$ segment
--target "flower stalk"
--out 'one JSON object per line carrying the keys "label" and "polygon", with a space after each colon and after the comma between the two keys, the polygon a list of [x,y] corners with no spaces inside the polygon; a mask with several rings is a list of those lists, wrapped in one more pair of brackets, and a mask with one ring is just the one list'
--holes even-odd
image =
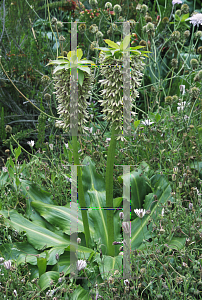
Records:
{"label": "flower stalk", "polygon": [[114,161],[115,157],[116,141],[116,135],[118,134],[119,130],[120,129],[116,129],[115,123],[112,127],[111,134],[111,139],[110,144],[108,150],[107,161],[105,182],[106,192],[106,197],[107,217],[107,221],[108,241],[108,247],[109,247],[107,251],[109,256],[114,256],[115,252],[115,251],[114,247],[110,247],[114,241],[114,222],[113,218],[114,214],[113,207],[113,177]]}
{"label": "flower stalk", "polygon": [[[80,203],[82,217],[84,229],[85,238],[86,242],[86,246],[89,247],[90,237],[89,223],[88,221],[87,210],[85,210],[81,209],[86,207],[86,205],[83,188],[82,180],[82,176],[80,168],[77,169],[78,179],[78,191],[79,205]],[[77,136],[72,136],[73,155],[74,159],[74,164],[78,166],[80,164],[79,159],[77,141]]]}

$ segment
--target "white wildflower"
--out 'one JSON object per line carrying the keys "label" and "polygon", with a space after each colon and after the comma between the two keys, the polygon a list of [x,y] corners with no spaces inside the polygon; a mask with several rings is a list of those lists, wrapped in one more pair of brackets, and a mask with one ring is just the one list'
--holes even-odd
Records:
{"label": "white wildflower", "polygon": [[174,6],[176,4],[182,4],[182,1],[180,0],[172,0],[172,5]]}
{"label": "white wildflower", "polygon": [[125,281],[124,279],[124,284],[127,286],[129,286],[130,283],[128,279],[126,279]]}
{"label": "white wildflower", "polygon": [[68,149],[68,143],[66,143],[64,144],[66,149]]}
{"label": "white wildflower", "polygon": [[31,147],[33,147],[35,143],[32,139],[31,141],[28,141],[27,144]]}
{"label": "white wildflower", "polygon": [[130,226],[129,222],[122,222],[122,226],[123,230],[125,233],[129,233],[130,231]]}
{"label": "white wildflower", "polygon": [[109,142],[111,139],[112,138],[106,138],[106,142]]}
{"label": "white wildflower", "polygon": [[134,211],[139,218],[143,218],[146,212],[145,209],[134,209]]}
{"label": "white wildflower", "polygon": [[178,103],[178,108],[177,106],[178,113],[180,110],[184,110],[184,109],[186,105],[186,101],[183,101]]}
{"label": "white wildflower", "polygon": [[202,24],[202,13],[198,13],[194,14],[191,18],[190,16],[187,20],[186,18],[186,21],[189,20],[191,24],[195,25],[193,26],[197,25],[198,28],[200,24],[201,26]]}
{"label": "white wildflower", "polygon": [[81,243],[81,239],[79,238],[77,238],[77,243],[80,244]]}
{"label": "white wildflower", "polygon": [[87,266],[87,264],[85,260],[78,260],[77,263],[77,270],[79,271],[83,269]]}
{"label": "white wildflower", "polygon": [[11,260],[6,261],[4,262],[4,266],[6,269],[10,269],[11,267]]}
{"label": "white wildflower", "polygon": [[180,85],[180,90],[182,93],[183,96],[185,93],[185,85]]}
{"label": "white wildflower", "polygon": [[155,122],[152,122],[148,119],[144,121],[142,121],[142,124],[146,125],[147,126],[148,126],[154,123]]}
{"label": "white wildflower", "polygon": [[50,150],[53,150],[53,144],[49,144]]}

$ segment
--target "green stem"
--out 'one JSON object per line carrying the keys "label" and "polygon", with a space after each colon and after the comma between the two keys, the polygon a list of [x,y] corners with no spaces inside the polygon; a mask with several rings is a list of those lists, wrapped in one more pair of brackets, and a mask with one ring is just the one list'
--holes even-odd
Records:
{"label": "green stem", "polygon": [[[81,170],[79,166],[78,168],[78,194],[79,204],[81,208],[86,208],[86,205],[84,195],[83,187],[82,183],[82,179]],[[84,229],[85,238],[86,242],[86,246],[89,247],[90,237],[89,225],[88,221],[87,210],[81,210],[82,217]],[[78,150],[77,143],[77,136],[72,136],[73,151],[74,163],[76,166],[80,165],[79,160]]]}
{"label": "green stem", "polygon": [[114,221],[113,217],[114,215],[113,207],[113,177],[114,161],[115,157],[116,141],[116,133],[117,135],[119,130],[115,130],[116,127],[113,123],[112,127],[111,136],[110,146],[109,144],[107,159],[106,174],[106,179],[105,177],[106,183],[105,182],[106,192],[106,198],[107,218],[107,227],[108,237],[107,254],[111,256],[115,256],[115,250],[112,244],[114,241]]}

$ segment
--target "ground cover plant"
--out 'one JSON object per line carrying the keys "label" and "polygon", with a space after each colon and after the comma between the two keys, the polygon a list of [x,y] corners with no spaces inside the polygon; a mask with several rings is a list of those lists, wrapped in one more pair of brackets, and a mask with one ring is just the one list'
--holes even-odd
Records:
{"label": "ground cover plant", "polygon": [[[0,211],[1,233],[0,256],[0,294],[2,299],[196,299],[202,299],[202,214],[201,201],[202,163],[201,154],[202,132],[201,118],[202,42],[202,9],[200,1],[167,0],[130,2],[116,1],[108,2],[86,1],[37,1],[31,5],[26,1],[30,11],[36,18],[32,26],[33,41],[45,36],[44,49],[51,49],[49,61],[45,60],[41,70],[45,70],[38,91],[34,108],[38,115],[37,126],[12,134],[12,127],[6,121],[7,109],[2,105],[0,134],[5,150],[2,160],[3,166],[0,175]],[[2,47],[1,71],[19,92],[19,87],[7,70],[6,47]],[[71,47],[75,33],[67,22],[78,21],[78,39],[75,51]],[[3,0],[2,13],[17,9],[19,16],[22,8],[14,3],[8,7]],[[23,111],[23,106],[16,98],[17,107]],[[28,95],[20,94],[29,102]]]}

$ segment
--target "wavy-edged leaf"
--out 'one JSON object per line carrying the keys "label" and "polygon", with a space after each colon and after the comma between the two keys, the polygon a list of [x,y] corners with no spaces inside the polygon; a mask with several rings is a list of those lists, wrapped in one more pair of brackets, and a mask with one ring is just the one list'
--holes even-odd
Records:
{"label": "wavy-edged leaf", "polygon": [[[115,270],[120,270],[118,271],[122,272],[122,263],[123,257],[119,255],[114,257],[108,256],[103,255],[102,260],[101,259],[99,254],[96,254],[95,259],[94,259],[98,264],[101,276],[103,280],[107,279],[113,274]],[[104,261],[104,265],[103,263]]]}
{"label": "wavy-edged leaf", "polygon": [[[150,210],[151,211],[149,215],[145,215],[141,220],[138,216],[135,220],[134,219],[131,223],[131,245],[132,249],[135,249],[139,247],[144,239],[146,240],[152,236],[151,231],[147,230],[147,226],[146,226],[148,223],[150,218],[156,220],[157,216],[162,212],[162,205],[168,201],[168,200],[173,201],[173,199],[171,195],[172,190],[170,185],[169,183],[165,178],[165,177],[159,174],[155,174],[151,179],[151,185],[153,189],[153,193],[151,193],[145,197],[145,200],[143,208],[146,210]],[[154,196],[155,195],[157,200],[158,201],[155,201]]]}
{"label": "wavy-edged leaf", "polygon": [[144,201],[146,196],[150,191],[151,193],[151,189],[148,184],[149,180],[146,175],[144,175],[142,170],[138,168],[138,171],[133,171],[129,173],[119,177],[118,179],[121,184],[123,183],[123,180],[129,190],[131,186],[131,217],[132,219],[136,218],[136,214],[134,213],[134,209],[139,209],[143,208]]}
{"label": "wavy-edged leaf", "polygon": [[[5,218],[5,223],[14,228],[19,232],[26,232],[27,238],[29,243],[34,246],[35,249],[39,250],[45,247],[46,248],[61,245],[69,246],[70,242],[70,241],[69,237],[65,235],[57,234],[41,226],[37,225],[23,217],[14,210],[9,211],[8,215],[8,211],[2,211],[1,209],[0,214],[2,214]],[[9,215],[9,220],[8,218],[7,220],[8,216]]]}
{"label": "wavy-edged leaf", "polygon": [[169,243],[168,242],[168,247],[171,249],[175,249],[179,251],[185,247],[186,239],[187,238],[173,237]]}
{"label": "wavy-edged leaf", "polygon": [[83,167],[82,168],[82,180],[84,193],[85,197],[86,205],[88,207],[90,207],[90,200],[89,195],[87,191],[93,189],[97,190],[98,191],[105,191],[105,183],[104,179],[101,175],[96,172],[95,164],[92,159],[88,156],[86,156],[82,163]]}
{"label": "wavy-edged leaf", "polygon": [[[70,230],[72,235],[73,232],[71,228],[71,221],[74,217],[74,221],[78,226],[78,231],[76,228],[76,232],[82,232],[84,231],[82,218],[81,211],[80,209],[79,211],[79,206],[77,203],[71,202],[71,209],[70,207],[70,203],[69,203],[65,206],[60,206],[52,205],[40,202],[41,201],[33,201],[32,203],[31,201],[31,206],[44,218],[50,223],[55,226],[59,227],[63,232],[69,235],[70,235]],[[90,233],[93,234],[94,232],[94,227],[93,222],[90,218],[89,221],[89,225]]]}
{"label": "wavy-edged leaf", "polygon": [[41,289],[41,291],[42,291],[49,287],[51,282],[53,281],[56,284],[57,283],[60,276],[59,272],[51,271],[44,273],[40,278],[38,282],[38,284]]}
{"label": "wavy-edged leaf", "polygon": [[89,292],[87,291],[79,285],[80,286],[76,286],[78,287],[76,288],[71,296],[71,300],[91,300],[93,299],[89,296]]}

